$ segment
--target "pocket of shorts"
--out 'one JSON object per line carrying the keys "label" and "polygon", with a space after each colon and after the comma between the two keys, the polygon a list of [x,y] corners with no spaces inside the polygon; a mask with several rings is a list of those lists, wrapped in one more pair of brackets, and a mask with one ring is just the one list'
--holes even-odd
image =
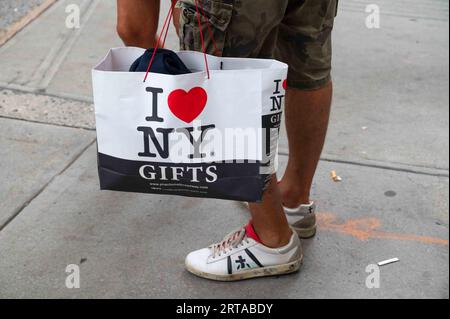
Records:
{"label": "pocket of shorts", "polygon": [[[199,0],[199,9],[202,20],[202,30],[205,40],[206,50],[208,54],[212,54],[221,55],[225,44],[226,32],[232,17],[233,11],[233,7],[232,0]],[[179,5],[181,10],[180,19],[180,49],[185,50],[202,51],[200,31],[196,9],[195,0],[180,0]],[[217,48],[218,52],[215,50],[207,24],[206,18],[209,22],[211,29]],[[205,16],[203,16],[200,5],[200,1],[204,1],[204,8]]]}

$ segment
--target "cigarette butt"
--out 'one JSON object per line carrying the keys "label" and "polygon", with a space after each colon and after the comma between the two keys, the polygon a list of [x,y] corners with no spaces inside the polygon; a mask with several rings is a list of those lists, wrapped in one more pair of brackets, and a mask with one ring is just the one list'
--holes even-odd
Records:
{"label": "cigarette butt", "polygon": [[393,263],[397,262],[400,260],[397,258],[394,258],[390,259],[376,263],[379,265],[377,266],[382,266]]}
{"label": "cigarette butt", "polygon": [[334,171],[331,171],[331,177],[333,181],[338,182],[342,181],[342,178],[341,177],[337,175],[336,171],[332,170]]}

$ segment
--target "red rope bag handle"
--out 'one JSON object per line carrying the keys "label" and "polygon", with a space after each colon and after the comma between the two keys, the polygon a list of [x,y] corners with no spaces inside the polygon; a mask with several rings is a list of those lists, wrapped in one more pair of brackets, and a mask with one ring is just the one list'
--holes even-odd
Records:
{"label": "red rope bag handle", "polygon": [[[198,0],[194,0],[196,9],[197,21],[199,26],[202,49],[204,57],[207,75],[207,78],[210,79],[210,73],[208,61],[206,52],[205,41],[203,31],[202,18],[205,18],[207,28],[213,44],[215,51],[218,52],[217,46],[211,26],[209,20],[206,15],[204,9],[203,0],[202,0],[200,9],[199,10]],[[157,49],[162,42],[162,48],[164,48],[171,22],[173,18],[174,8],[177,2],[178,1],[173,1],[164,22],[163,27],[158,38],[146,71],[144,82],[146,82],[149,73],[155,57]],[[201,8],[201,13],[199,12]]]}

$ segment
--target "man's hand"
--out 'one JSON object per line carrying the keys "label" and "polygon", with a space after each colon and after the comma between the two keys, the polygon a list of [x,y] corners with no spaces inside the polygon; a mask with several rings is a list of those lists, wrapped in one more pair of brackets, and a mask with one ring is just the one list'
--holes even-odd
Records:
{"label": "man's hand", "polygon": [[[173,23],[178,36],[179,36],[180,26],[180,18],[181,10],[178,8],[174,8],[173,19]],[[179,0],[172,0],[172,3],[175,3]]]}
{"label": "man's hand", "polygon": [[173,21],[177,35],[179,36],[180,34],[180,21],[181,9],[179,8],[175,8],[174,10],[174,14]]}

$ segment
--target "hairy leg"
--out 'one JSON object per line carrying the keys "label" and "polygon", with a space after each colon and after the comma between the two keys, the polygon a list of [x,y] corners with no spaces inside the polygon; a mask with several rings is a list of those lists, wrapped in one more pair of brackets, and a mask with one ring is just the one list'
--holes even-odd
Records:
{"label": "hairy leg", "polygon": [[308,91],[288,88],[286,98],[286,111],[285,113],[287,133],[289,142],[289,158],[286,171],[279,185],[283,203],[287,207],[292,208],[297,207],[301,204],[308,204],[310,201],[310,190],[317,166],[324,144],[329,121],[333,88],[332,83],[330,82],[324,86],[318,89]]}
{"label": "hairy leg", "polygon": [[276,179],[276,176],[273,176],[264,194],[262,203],[257,204],[253,203],[249,204],[252,217],[252,221],[255,231],[264,245],[274,248],[283,246],[289,243],[292,233],[281,205],[281,199]]}

